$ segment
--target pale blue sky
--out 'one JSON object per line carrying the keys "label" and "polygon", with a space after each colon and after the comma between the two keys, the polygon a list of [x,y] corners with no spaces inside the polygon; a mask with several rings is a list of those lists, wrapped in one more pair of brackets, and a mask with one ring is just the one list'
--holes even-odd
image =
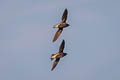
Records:
{"label": "pale blue sky", "polygon": [[[120,0],[0,0],[0,80],[57,80],[112,80],[120,80]],[[62,14],[65,8],[67,8],[69,13],[67,22],[72,26],[65,29],[62,34],[56,42],[52,43],[53,36],[57,30],[52,28],[52,26],[60,22]],[[57,53],[60,43],[64,39],[66,43],[64,51],[69,54],[66,57],[62,58],[60,62],[57,66],[54,71],[51,72],[51,67],[53,62],[49,59],[52,53]]]}

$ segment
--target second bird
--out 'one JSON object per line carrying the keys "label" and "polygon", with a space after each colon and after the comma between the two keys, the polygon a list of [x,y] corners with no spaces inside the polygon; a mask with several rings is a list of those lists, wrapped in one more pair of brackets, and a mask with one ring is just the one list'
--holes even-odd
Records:
{"label": "second bird", "polygon": [[60,59],[61,58],[67,55],[68,54],[63,52],[65,45],[65,41],[63,40],[59,48],[59,52],[55,54],[52,54],[50,58],[52,59],[50,60],[56,59],[53,64],[52,67],[51,71],[52,70],[56,67],[56,66],[58,63]]}
{"label": "second bird", "polygon": [[61,23],[54,26],[52,27],[54,28],[58,28],[58,30],[55,35],[53,39],[53,42],[55,42],[58,38],[62,32],[63,30],[63,28],[65,28],[69,26],[70,26],[70,25],[66,23],[68,12],[67,8],[66,10],[65,8],[63,15],[62,14],[62,19]]}

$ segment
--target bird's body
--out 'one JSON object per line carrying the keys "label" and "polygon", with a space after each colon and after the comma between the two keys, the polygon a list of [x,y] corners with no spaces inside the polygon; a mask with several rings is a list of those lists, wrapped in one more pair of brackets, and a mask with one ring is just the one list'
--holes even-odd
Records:
{"label": "bird's body", "polygon": [[70,26],[67,22],[66,24],[67,16],[68,12],[66,8],[63,14],[61,23],[54,26],[52,27],[54,28],[58,28],[58,30],[55,35],[53,39],[53,42],[55,42],[58,38],[62,32],[63,30],[63,28],[65,28],[69,26]]}
{"label": "bird's body", "polygon": [[61,23],[56,25],[52,28],[65,28],[69,26],[69,24],[65,23]]}
{"label": "bird's body", "polygon": [[52,59],[50,60],[56,59],[54,62],[51,70],[53,70],[56,66],[58,63],[60,59],[61,58],[67,55],[68,54],[63,52],[65,43],[65,41],[63,40],[60,46],[59,51],[58,53],[54,54],[52,54],[50,58]]}
{"label": "bird's body", "polygon": [[57,53],[53,55],[51,55],[51,60],[55,59],[56,58],[61,58],[67,55],[67,53]]}

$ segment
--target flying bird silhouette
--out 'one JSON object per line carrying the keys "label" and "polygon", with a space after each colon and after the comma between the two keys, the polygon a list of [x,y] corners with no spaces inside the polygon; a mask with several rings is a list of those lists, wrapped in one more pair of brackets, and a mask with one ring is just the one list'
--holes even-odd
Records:
{"label": "flying bird silhouette", "polygon": [[70,26],[70,25],[66,23],[68,12],[67,8],[66,10],[65,8],[63,15],[62,14],[62,19],[61,23],[60,23],[52,27],[54,28],[58,28],[58,30],[55,35],[53,39],[53,42],[55,42],[58,38],[62,32],[63,30],[63,28],[65,28],[69,26]]}
{"label": "flying bird silhouette", "polygon": [[63,52],[65,44],[65,41],[63,40],[59,48],[59,52],[55,54],[52,54],[50,58],[52,59],[50,60],[56,59],[53,64],[52,67],[51,71],[55,68],[58,63],[60,59],[61,58],[67,55],[68,54]]}

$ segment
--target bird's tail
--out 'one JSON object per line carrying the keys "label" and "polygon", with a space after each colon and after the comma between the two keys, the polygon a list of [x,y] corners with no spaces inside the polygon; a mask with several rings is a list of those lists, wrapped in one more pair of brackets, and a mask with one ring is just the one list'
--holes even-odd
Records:
{"label": "bird's tail", "polygon": [[51,62],[54,58],[55,54],[52,54],[50,58],[51,60]]}

